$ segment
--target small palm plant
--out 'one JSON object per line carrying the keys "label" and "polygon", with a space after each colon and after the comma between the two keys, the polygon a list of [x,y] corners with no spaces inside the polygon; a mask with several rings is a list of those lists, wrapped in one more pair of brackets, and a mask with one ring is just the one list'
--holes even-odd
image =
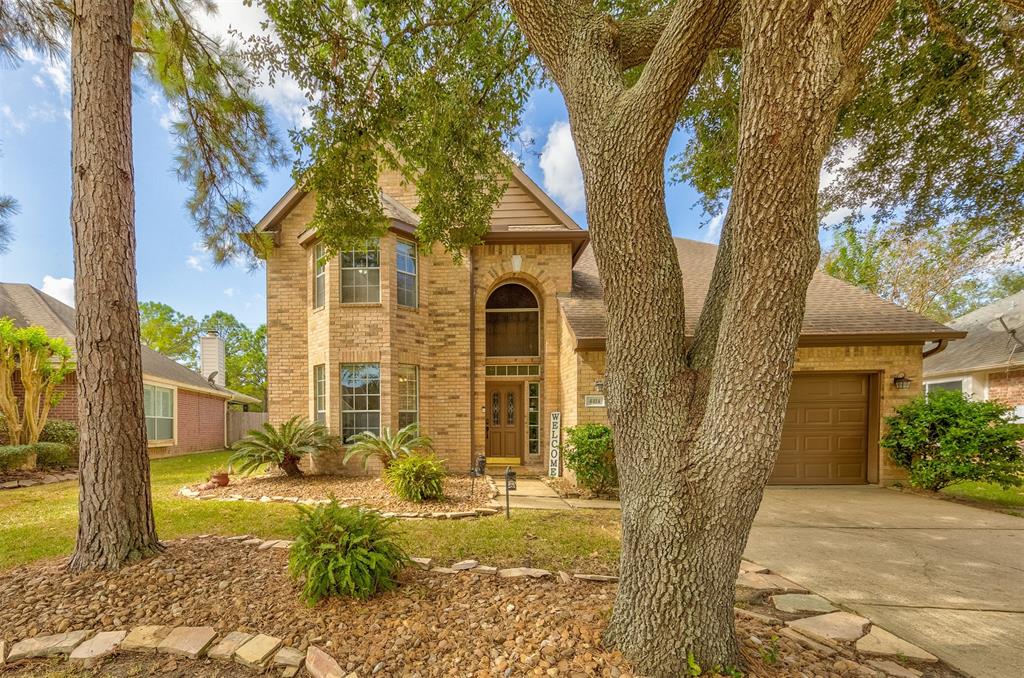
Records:
{"label": "small palm plant", "polygon": [[349,446],[343,462],[347,464],[353,457],[359,456],[363,458],[364,470],[368,467],[369,459],[376,458],[381,462],[383,470],[387,470],[391,463],[399,458],[416,454],[429,453],[433,451],[432,440],[427,436],[419,434],[418,424],[414,423],[402,428],[393,434],[386,426],[379,435],[369,431],[351,436],[347,441]]}
{"label": "small palm plant", "polygon": [[265,464],[275,464],[289,476],[294,477],[303,475],[298,465],[303,455],[315,455],[338,447],[338,439],[322,424],[295,416],[277,427],[270,423],[265,423],[262,428],[251,430],[245,437],[234,444],[232,448],[234,452],[228,460],[229,466],[236,469],[240,474],[249,475]]}

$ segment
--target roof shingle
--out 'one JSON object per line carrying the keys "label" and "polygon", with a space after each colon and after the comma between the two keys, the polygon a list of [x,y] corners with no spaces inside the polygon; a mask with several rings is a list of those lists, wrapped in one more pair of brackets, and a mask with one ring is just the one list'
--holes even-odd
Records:
{"label": "roof shingle", "polygon": [[924,376],[971,371],[982,369],[1024,365],[1024,350],[1017,345],[997,320],[1001,315],[1010,329],[1021,329],[1024,325],[1024,290],[976,310],[950,322],[951,326],[968,334],[964,339],[952,343],[942,352],[924,359]]}
{"label": "roof shingle", "polygon": [[[62,338],[71,347],[73,358],[78,359],[75,344],[75,310],[69,306],[27,284],[13,283],[0,283],[0,317],[6,316],[12,318],[16,326],[38,325],[44,328],[49,336]],[[145,375],[205,391],[219,392],[224,398],[246,402],[259,402],[248,396],[212,384],[196,372],[147,347],[142,345],[142,370]]]}
{"label": "roof shingle", "polygon": [[[956,331],[880,298],[871,293],[829,276],[818,270],[809,285],[801,340],[807,343],[848,339],[853,343],[886,335],[906,341],[927,341],[961,336]],[[588,246],[581,255],[573,270],[573,289],[571,295],[560,298],[561,307],[578,341],[605,339],[607,322],[601,284],[592,248]],[[718,246],[676,237],[675,244],[684,281],[685,329],[687,336],[692,336],[709,287]]]}

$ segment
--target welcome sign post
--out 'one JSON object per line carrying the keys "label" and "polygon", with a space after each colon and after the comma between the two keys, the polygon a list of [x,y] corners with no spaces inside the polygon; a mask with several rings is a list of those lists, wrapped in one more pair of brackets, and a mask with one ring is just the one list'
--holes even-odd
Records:
{"label": "welcome sign post", "polygon": [[561,475],[560,470],[560,411],[553,411],[551,414],[551,421],[549,437],[549,477],[558,477]]}

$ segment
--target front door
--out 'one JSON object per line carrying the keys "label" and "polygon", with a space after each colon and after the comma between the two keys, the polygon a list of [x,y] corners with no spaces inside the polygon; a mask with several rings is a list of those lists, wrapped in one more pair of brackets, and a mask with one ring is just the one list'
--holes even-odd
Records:
{"label": "front door", "polygon": [[499,383],[487,382],[487,445],[486,452],[488,463],[499,464],[520,464],[521,458],[524,426],[523,421],[523,383],[510,382]]}

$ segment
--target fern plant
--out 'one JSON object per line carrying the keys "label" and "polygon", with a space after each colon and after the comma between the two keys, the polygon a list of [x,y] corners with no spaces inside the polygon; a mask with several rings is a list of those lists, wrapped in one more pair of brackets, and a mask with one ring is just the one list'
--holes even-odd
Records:
{"label": "fern plant", "polygon": [[443,499],[443,479],[445,472],[444,464],[434,456],[409,455],[395,461],[384,471],[385,478],[392,491],[401,499],[418,503],[429,500]]}
{"label": "fern plant", "polygon": [[386,427],[378,434],[368,431],[351,436],[348,440],[348,449],[344,458],[345,465],[354,457],[361,456],[363,460],[364,470],[368,468],[369,460],[374,457],[381,462],[384,472],[397,459],[415,454],[430,453],[434,450],[431,439],[427,436],[419,434],[418,424],[412,423],[393,433]]}
{"label": "fern plant", "polygon": [[234,452],[228,460],[229,467],[245,475],[249,475],[266,464],[274,464],[290,476],[301,476],[302,472],[298,465],[303,455],[315,455],[337,448],[338,440],[323,424],[312,422],[296,416],[276,427],[268,422],[258,429],[251,430],[245,437],[234,444],[232,448]]}
{"label": "fern plant", "polygon": [[300,513],[298,532],[290,551],[289,569],[293,578],[302,580],[302,597],[310,606],[329,596],[346,596],[365,600],[379,591],[393,589],[397,584],[397,574],[410,560],[397,541],[393,518],[383,518],[379,514],[356,507],[341,507],[333,497],[329,503],[313,507],[297,506]]}

